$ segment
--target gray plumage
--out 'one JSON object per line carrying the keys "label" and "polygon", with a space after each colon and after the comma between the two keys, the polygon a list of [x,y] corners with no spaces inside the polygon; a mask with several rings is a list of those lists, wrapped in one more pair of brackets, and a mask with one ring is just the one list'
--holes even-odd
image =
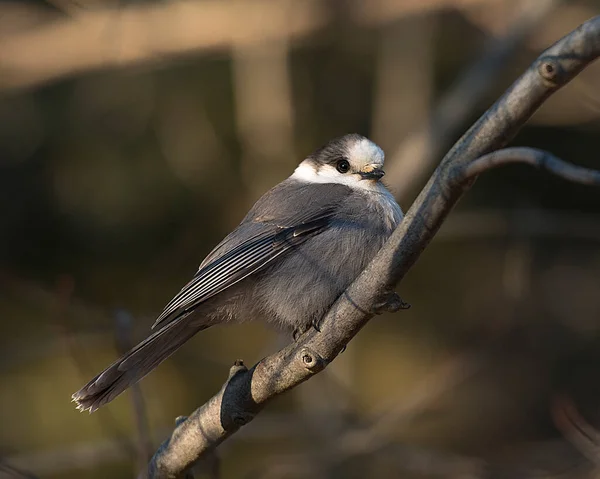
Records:
{"label": "gray plumage", "polygon": [[337,298],[361,272],[378,251],[402,218],[402,211],[379,180],[383,173],[383,152],[376,145],[360,135],[352,134],[332,141],[305,159],[292,175],[261,197],[238,226],[205,258],[195,276],[170,302],[154,324],[155,332],[93,379],[73,396],[80,409],[93,411],[110,401],[147,374],[199,331],[223,322],[252,320],[262,318],[292,332],[302,332],[320,320]]}

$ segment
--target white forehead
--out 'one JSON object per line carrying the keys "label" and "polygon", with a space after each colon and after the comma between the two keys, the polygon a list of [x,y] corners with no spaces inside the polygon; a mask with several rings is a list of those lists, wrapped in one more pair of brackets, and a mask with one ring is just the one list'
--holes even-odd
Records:
{"label": "white forehead", "polygon": [[369,164],[383,165],[385,156],[383,150],[376,144],[368,139],[364,138],[348,146],[348,155],[351,162],[359,162]]}

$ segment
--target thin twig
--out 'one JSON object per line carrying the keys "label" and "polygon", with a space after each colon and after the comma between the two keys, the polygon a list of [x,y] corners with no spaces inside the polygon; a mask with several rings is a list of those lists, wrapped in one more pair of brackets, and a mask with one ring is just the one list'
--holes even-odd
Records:
{"label": "thin twig", "polygon": [[[138,469],[142,468],[146,465],[152,454],[153,449],[145,404],[139,382],[131,387],[131,396],[137,434],[137,449]],[[121,310],[116,313],[116,334],[117,344],[120,354],[123,354],[134,346],[134,342],[132,336],[133,318],[127,311]]]}
{"label": "thin twig", "polygon": [[[58,329],[61,336],[64,340],[66,350],[81,376],[86,377],[91,369],[82,349],[82,345],[77,342],[77,337],[72,334],[72,328],[68,318],[68,313],[72,300],[75,285],[73,279],[70,275],[64,275],[58,278],[56,289],[54,305],[55,309],[55,324]],[[116,434],[121,440],[123,449],[130,451],[133,457],[135,453],[134,448],[130,443],[129,439],[120,424],[110,412],[104,421],[100,422],[101,427],[112,434]]]}
{"label": "thin twig", "polygon": [[471,178],[475,177],[484,172],[505,165],[516,163],[521,163],[530,165],[549,172],[570,182],[594,186],[600,186],[600,171],[586,168],[571,164],[546,151],[534,148],[524,147],[512,147],[495,151],[482,156],[471,163],[467,167],[463,169],[457,180],[461,182]]}
{"label": "thin twig", "polygon": [[561,395],[556,397],[553,402],[551,410],[555,425],[561,431],[564,436],[583,456],[593,463],[596,467],[600,467],[600,432],[587,422],[578,411],[573,401],[565,395]]}
{"label": "thin twig", "polygon": [[0,459],[0,478],[23,479],[38,479],[38,476],[25,470],[17,468],[7,463]]}
{"label": "thin twig", "polygon": [[482,370],[488,363],[481,351],[468,351],[454,356],[443,362],[443,364],[425,377],[405,398],[395,398],[393,405],[383,412],[366,427],[350,430],[338,436],[324,447],[320,446],[313,457],[303,458],[313,464],[315,468],[327,473],[325,477],[332,473],[331,469],[349,459],[358,455],[368,455],[376,453],[389,446],[393,436],[398,430],[405,429],[415,418],[429,409],[446,393],[458,385]]}
{"label": "thin twig", "polygon": [[442,96],[427,122],[407,138],[392,152],[386,177],[395,190],[402,195],[401,200],[413,194],[417,185],[421,185],[424,177],[433,169],[447,147],[463,126],[480,106],[482,101],[497,84],[497,79],[509,61],[523,46],[528,38],[534,34],[538,25],[561,3],[557,0],[530,0],[522,4],[506,35],[491,38],[486,42],[477,58]]}

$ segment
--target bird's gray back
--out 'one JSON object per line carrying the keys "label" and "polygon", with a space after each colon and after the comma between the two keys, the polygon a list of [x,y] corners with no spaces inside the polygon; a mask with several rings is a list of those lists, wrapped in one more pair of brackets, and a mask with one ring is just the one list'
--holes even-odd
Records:
{"label": "bird's gray back", "polygon": [[199,269],[212,262],[254,236],[261,234],[267,229],[293,227],[315,217],[320,213],[339,206],[353,192],[349,187],[337,184],[312,184],[302,183],[288,178],[274,187],[262,196],[253,206],[238,226],[215,247],[203,261]]}
{"label": "bird's gray back", "polygon": [[[327,229],[309,239],[260,273],[256,279],[255,300],[268,320],[274,321],[291,330],[305,330],[312,322],[318,322],[337,298],[362,271],[379,250],[402,218],[402,212],[390,193],[381,186],[381,192],[367,192],[348,188],[343,198],[338,203],[336,212]],[[323,187],[316,190],[320,192],[332,189],[340,185],[324,184],[320,185],[308,185],[309,189],[316,186]]]}

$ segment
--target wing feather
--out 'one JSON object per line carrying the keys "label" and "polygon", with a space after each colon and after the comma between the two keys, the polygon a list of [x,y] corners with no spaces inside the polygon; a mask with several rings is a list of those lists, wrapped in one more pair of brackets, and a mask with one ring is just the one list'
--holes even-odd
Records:
{"label": "wing feather", "polygon": [[261,231],[231,249],[212,261],[205,261],[195,276],[171,301],[165,308],[154,324],[153,328],[162,323],[169,322],[193,309],[203,302],[239,282],[262,268],[279,256],[290,249],[300,244],[313,235],[317,234],[327,227],[335,212],[335,206],[320,209],[316,216],[305,213],[300,215],[304,221],[294,226],[286,227],[270,223],[260,223]]}

